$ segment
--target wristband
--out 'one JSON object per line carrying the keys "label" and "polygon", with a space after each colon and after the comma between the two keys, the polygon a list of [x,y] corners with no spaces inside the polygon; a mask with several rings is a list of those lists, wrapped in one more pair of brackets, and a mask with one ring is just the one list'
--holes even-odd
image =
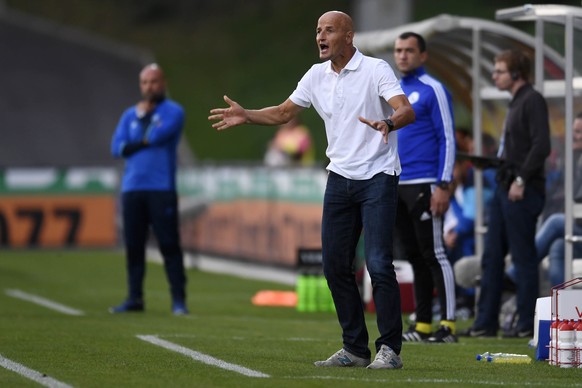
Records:
{"label": "wristband", "polygon": [[441,181],[437,183],[436,182],[436,186],[442,189],[443,190],[448,190],[450,186],[450,182],[445,181]]}
{"label": "wristband", "polygon": [[388,118],[381,121],[385,122],[388,127],[388,132],[392,132],[394,129],[394,125],[393,121],[389,118]]}

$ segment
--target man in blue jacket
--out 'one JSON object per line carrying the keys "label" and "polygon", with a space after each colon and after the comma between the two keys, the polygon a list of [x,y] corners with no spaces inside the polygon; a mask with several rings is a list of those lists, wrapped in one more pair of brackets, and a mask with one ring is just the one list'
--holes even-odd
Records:
{"label": "man in blue jacket", "polygon": [[175,315],[187,314],[185,288],[186,280],[178,229],[178,204],[176,188],[177,149],[184,121],[184,111],[180,105],[166,97],[166,83],[162,69],[157,64],[149,64],[141,71],[139,80],[141,93],[143,98],[138,104],[127,109],[121,117],[111,143],[112,156],[125,158],[125,168],[121,190],[121,198],[127,265],[128,297],[122,304],[109,310],[113,313],[144,311],[143,284],[146,269],[145,262],[145,249],[150,225],[155,235],[163,258],[172,298],[172,310]]}
{"label": "man in blue jacket", "polygon": [[[394,54],[396,65],[403,75],[400,83],[416,114],[416,121],[398,131],[398,146],[402,169],[398,190],[398,203],[395,233],[395,258],[408,260],[413,267],[416,310],[416,321],[403,336],[403,341],[456,342],[455,327],[455,283],[452,268],[446,256],[443,237],[443,217],[449,205],[450,189],[455,158],[454,121],[450,95],[441,83],[426,73],[423,65],[428,57],[425,40],[421,35],[411,32],[400,34],[395,43]],[[441,320],[437,331],[432,333],[432,305],[434,288],[436,288],[440,304]]]}

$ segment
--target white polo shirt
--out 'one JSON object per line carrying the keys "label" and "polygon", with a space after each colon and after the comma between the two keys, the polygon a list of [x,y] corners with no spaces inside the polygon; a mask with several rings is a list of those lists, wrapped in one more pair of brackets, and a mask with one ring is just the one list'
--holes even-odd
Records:
{"label": "white polo shirt", "polygon": [[389,133],[388,144],[384,144],[382,134],[358,120],[359,116],[373,120],[380,120],[389,117],[394,111],[386,101],[397,95],[404,95],[398,80],[389,64],[383,60],[365,56],[358,49],[344,69],[338,74],[333,71],[330,61],[313,65],[302,78],[289,98],[294,104],[307,108],[312,105],[324,121],[328,143],[326,154],[330,161],[327,169],[349,179],[358,180],[368,179],[381,172],[393,175],[400,175],[401,169],[397,147],[397,137],[396,132]]}

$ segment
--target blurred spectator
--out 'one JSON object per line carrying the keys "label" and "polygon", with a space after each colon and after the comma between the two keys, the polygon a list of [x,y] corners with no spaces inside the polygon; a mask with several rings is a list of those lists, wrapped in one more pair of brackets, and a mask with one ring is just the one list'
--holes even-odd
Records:
{"label": "blurred spectator", "polygon": [[[564,189],[564,175],[565,169],[564,162],[565,158],[564,153],[564,149],[560,150],[560,146],[558,146],[553,159],[554,163],[547,167],[547,190],[548,196],[544,210],[543,217],[544,220],[553,214],[564,212],[564,202],[565,198]],[[582,112],[579,112],[575,119],[573,127],[573,148],[574,172],[579,171],[577,162],[582,154],[582,135],[576,127],[581,118]],[[559,139],[559,144],[565,144],[564,139]]]}
{"label": "blurred spectator", "polygon": [[[451,185],[452,195],[450,201],[450,206],[444,218],[444,224],[443,231],[445,248],[448,259],[452,265],[463,257],[469,256],[474,254],[475,235],[474,232],[475,209],[469,197],[471,192],[468,185],[473,185],[469,180],[468,174],[472,168],[468,161],[457,160],[455,163]],[[456,318],[467,318],[473,315],[474,299],[474,287],[466,288],[460,287],[456,281]]]}
{"label": "blurred spectator", "polygon": [[471,130],[465,127],[457,127],[455,131],[455,140],[456,146],[458,151],[468,154],[472,154],[474,150],[474,146],[473,137]]}
{"label": "blurred spectator", "polygon": [[310,133],[307,127],[301,124],[300,120],[296,116],[287,123],[280,126],[274,137],[270,142],[264,160],[265,164],[272,167],[287,166],[304,166],[313,164],[314,160],[314,150]]}
{"label": "blurred spectator", "polygon": [[451,185],[452,196],[451,196],[449,209],[445,215],[444,222],[444,240],[448,258],[452,265],[461,257],[474,254],[474,220],[475,218],[474,207],[465,206],[467,203],[467,194],[469,174],[471,168],[470,164],[464,161],[456,161],[453,170],[453,178]]}
{"label": "blurred spectator", "polygon": [[[475,167],[470,160],[460,159],[456,161],[453,174],[454,190],[449,210],[445,216],[444,234],[445,246],[447,250],[447,256],[455,269],[457,317],[469,317],[474,315],[475,291],[474,275],[459,272],[456,267],[456,263],[460,260],[471,258],[479,263],[480,259],[474,258],[475,250],[475,221],[477,208],[476,201],[476,191],[474,185],[474,179]],[[487,209],[495,189],[495,168],[485,168],[482,170],[483,176],[483,189],[482,194],[484,221],[486,225]],[[472,133],[468,128],[460,127],[456,130],[457,152],[472,155],[475,151]],[[482,133],[482,155],[490,157],[495,155],[496,142],[490,134]],[[470,282],[464,281],[467,275],[472,277]]]}

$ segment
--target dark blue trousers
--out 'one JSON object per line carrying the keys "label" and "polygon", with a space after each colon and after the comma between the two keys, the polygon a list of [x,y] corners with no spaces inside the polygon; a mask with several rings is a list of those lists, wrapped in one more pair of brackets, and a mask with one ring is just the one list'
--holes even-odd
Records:
{"label": "dark blue trousers", "polygon": [[143,284],[146,271],[145,251],[150,225],[157,240],[159,249],[163,257],[166,274],[170,287],[173,302],[184,302],[186,280],[183,263],[183,256],[181,248],[178,227],[178,205],[177,194],[173,191],[132,191],[122,193],[122,208],[127,265],[128,296],[130,300],[143,300]]}
{"label": "dark blue trousers", "polygon": [[366,263],[372,282],[378,329],[380,336],[375,340],[376,351],[385,344],[399,354],[402,346],[402,326],[400,292],[393,263],[393,234],[396,215],[398,177],[380,173],[367,180],[350,180],[330,171],[328,178],[323,205],[322,233],[323,270],[333,297],[338,319],[343,332],[343,347],[351,353],[360,357],[370,357],[371,353],[368,346],[369,335],[366,325],[363,305],[354,274],[354,263],[356,247],[363,227],[364,235]]}
{"label": "dark blue trousers", "polygon": [[505,265],[505,257],[509,252],[516,271],[517,299],[517,310],[519,317],[516,327],[520,331],[533,329],[534,323],[535,304],[539,293],[539,285],[538,264],[535,241],[536,223],[545,203],[545,196],[532,187],[526,187],[523,200],[513,202],[508,199],[508,192],[503,187],[498,187],[491,202],[488,227],[482,261],[481,293],[479,298],[477,316],[474,324],[474,328],[496,331],[499,327],[499,315],[501,303]]}

